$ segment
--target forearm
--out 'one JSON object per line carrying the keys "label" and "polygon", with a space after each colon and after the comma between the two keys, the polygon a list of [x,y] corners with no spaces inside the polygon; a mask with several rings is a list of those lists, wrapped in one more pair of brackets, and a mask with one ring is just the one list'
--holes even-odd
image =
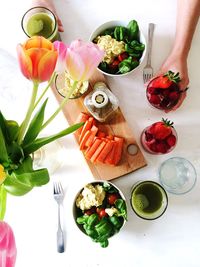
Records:
{"label": "forearm", "polygon": [[192,40],[195,30],[200,14],[200,0],[176,0],[178,1],[177,6],[177,12],[176,31],[174,45],[172,52],[184,57],[187,58],[191,45]]}

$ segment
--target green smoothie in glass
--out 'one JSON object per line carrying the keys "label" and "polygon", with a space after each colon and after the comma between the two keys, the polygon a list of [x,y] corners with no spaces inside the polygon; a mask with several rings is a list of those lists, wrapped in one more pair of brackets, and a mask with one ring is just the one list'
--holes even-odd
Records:
{"label": "green smoothie in glass", "polygon": [[135,213],[141,218],[150,220],[155,219],[159,217],[163,214],[166,209],[168,204],[168,200],[167,195],[165,191],[161,185],[153,181],[142,181],[144,182],[139,182],[133,187],[131,197],[131,205]]}
{"label": "green smoothie in glass", "polygon": [[28,37],[31,37],[36,35],[38,36],[42,36],[50,40],[51,41],[60,40],[60,37],[58,31],[58,27],[55,15],[49,10],[47,8],[41,7],[35,7],[30,9],[24,14],[24,15],[22,19],[22,27],[25,33]]}

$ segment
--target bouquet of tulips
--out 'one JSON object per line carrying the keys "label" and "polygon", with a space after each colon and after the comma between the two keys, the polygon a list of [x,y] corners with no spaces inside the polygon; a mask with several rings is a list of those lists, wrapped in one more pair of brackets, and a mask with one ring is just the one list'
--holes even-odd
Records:
{"label": "bouquet of tulips", "polygon": [[[33,86],[32,93],[29,106],[23,121],[19,124],[15,121],[6,119],[0,110],[0,219],[3,219],[6,207],[6,198],[7,192],[14,195],[19,196],[23,195],[30,191],[34,186],[41,186],[49,182],[49,177],[48,170],[44,168],[37,170],[33,170],[33,161],[32,154],[41,147],[59,138],[71,133],[81,127],[81,123],[73,125],[59,132],[47,137],[39,137],[40,132],[49,125],[66,103],[79,81],[88,80],[97,66],[102,60],[104,52],[91,42],[87,43],[80,40],[74,41],[68,46],[61,42],[57,41],[53,43],[42,37],[36,36],[29,39],[23,44],[17,45],[17,52],[20,68],[23,75],[32,82]],[[48,99],[44,99],[44,95],[54,80],[56,73],[67,71],[74,82],[73,86],[59,106],[45,122],[44,119],[45,109]],[[39,85],[43,82],[46,82],[46,87],[42,90]]]}

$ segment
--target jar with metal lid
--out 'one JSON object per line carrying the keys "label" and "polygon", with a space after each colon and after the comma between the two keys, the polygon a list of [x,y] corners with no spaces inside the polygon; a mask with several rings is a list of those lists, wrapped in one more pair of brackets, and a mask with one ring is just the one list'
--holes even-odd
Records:
{"label": "jar with metal lid", "polygon": [[84,98],[84,104],[88,110],[94,118],[101,122],[105,122],[109,120],[114,116],[116,111],[117,111],[119,106],[119,102],[117,98],[107,87],[105,83],[101,82],[97,82],[94,86],[94,90]]}

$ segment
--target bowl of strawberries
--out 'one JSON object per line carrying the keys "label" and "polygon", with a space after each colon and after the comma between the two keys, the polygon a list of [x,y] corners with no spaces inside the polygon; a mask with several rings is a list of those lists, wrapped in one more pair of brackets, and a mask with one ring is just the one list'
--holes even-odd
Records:
{"label": "bowl of strawberries", "polygon": [[162,119],[162,121],[160,121],[156,122],[149,126],[144,129],[141,135],[141,143],[145,150],[150,153],[153,154],[165,154],[170,152],[175,148],[177,141],[177,134],[175,128],[174,130],[173,122],[167,119]]}
{"label": "bowl of strawberries", "polygon": [[179,76],[179,73],[175,73],[171,71],[168,71],[168,72],[162,75],[158,76],[154,78],[148,83],[146,91],[146,95],[149,102],[153,107],[163,110],[169,110],[173,108],[178,102],[183,91],[180,90],[179,83],[181,80]]}

